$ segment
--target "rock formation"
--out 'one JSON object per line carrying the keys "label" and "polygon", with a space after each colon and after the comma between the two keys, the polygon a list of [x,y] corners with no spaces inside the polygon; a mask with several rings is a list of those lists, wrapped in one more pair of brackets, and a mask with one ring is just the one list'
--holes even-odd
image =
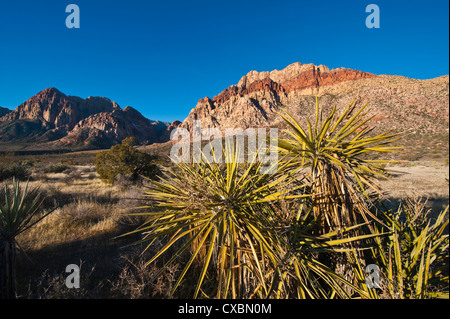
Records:
{"label": "rock formation", "polygon": [[0,118],[5,115],[11,112],[12,111],[8,109],[3,107],[0,107]]}
{"label": "rock formation", "polygon": [[103,97],[89,97],[85,99],[66,95],[54,88],[48,88],[24,102],[13,111],[0,109],[0,143],[45,143],[52,142],[51,147],[65,147],[104,148],[120,142],[124,137],[133,136],[142,144],[163,143],[170,140],[170,132],[177,127],[192,129],[193,121],[200,120],[202,129],[214,127],[223,130],[227,128],[285,127],[277,112],[283,109],[287,111],[305,125],[307,118],[313,118],[315,110],[315,95],[319,95],[320,103],[325,112],[336,105],[338,112],[355,99],[369,104],[370,113],[374,116],[375,131],[393,130],[404,135],[418,154],[434,147],[439,147],[440,151],[448,151],[449,115],[449,76],[445,75],[434,79],[420,80],[391,75],[380,75],[344,68],[333,69],[320,65],[294,63],[283,69],[266,72],[250,71],[239,80],[237,84],[227,88],[212,98],[207,97],[200,99],[183,122],[175,121],[171,124],[147,119],[135,109],[128,107],[121,109],[115,102]]}
{"label": "rock formation", "polygon": [[275,112],[285,109],[301,122],[306,123],[305,118],[314,116],[315,108],[315,94],[318,94],[321,106],[328,110],[336,104],[338,110],[343,108],[353,100],[359,98],[361,102],[368,103],[371,112],[375,117],[374,122],[379,130],[395,130],[411,137],[415,134],[436,134],[448,137],[449,111],[449,76],[445,75],[434,79],[420,80],[391,75],[379,75],[343,68],[331,70],[325,66],[309,64],[294,63],[279,71],[263,72],[252,71],[241,78],[237,85],[232,85],[211,99],[207,97],[200,100],[180,126],[191,130],[194,120],[200,120],[202,128],[216,127],[222,130],[226,128],[271,127],[275,126],[284,127],[281,119]]}
{"label": "rock formation", "polygon": [[47,88],[29,99],[10,112],[0,118],[0,142],[47,142],[54,141],[53,146],[85,146],[90,148],[105,147],[120,143],[122,139],[131,136],[136,137],[139,143],[147,144],[155,142],[162,142],[161,137],[169,135],[165,132],[169,127],[169,123],[157,121],[151,121],[142,116],[138,111],[128,106],[122,110],[117,103],[103,97],[89,97],[85,99],[74,96],[67,96],[55,88]]}

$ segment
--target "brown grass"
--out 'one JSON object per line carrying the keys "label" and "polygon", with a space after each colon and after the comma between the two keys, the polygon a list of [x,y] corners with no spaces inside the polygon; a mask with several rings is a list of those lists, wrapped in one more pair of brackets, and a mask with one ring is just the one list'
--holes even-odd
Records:
{"label": "brown grass", "polygon": [[[157,296],[163,297],[162,288],[157,282],[146,282],[150,276],[140,263],[132,258],[137,254],[133,246],[126,247],[140,238],[136,236],[117,238],[122,234],[132,230],[142,224],[142,218],[127,216],[135,207],[141,205],[140,192],[132,188],[126,188],[119,186],[108,186],[102,182],[89,166],[71,166],[70,171],[63,173],[50,173],[34,172],[30,186],[40,186],[46,197],[45,206],[48,210],[56,205],[59,206],[53,213],[17,238],[22,252],[18,255],[17,268],[18,294],[24,298],[112,298],[117,297],[138,298]],[[80,289],[68,289],[65,285],[65,269],[68,264],[82,265]],[[142,286],[142,293],[137,293],[138,288]]]}

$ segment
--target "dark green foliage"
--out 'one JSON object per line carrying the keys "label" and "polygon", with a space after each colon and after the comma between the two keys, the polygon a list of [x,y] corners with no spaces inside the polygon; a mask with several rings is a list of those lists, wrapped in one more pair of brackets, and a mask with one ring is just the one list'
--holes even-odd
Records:
{"label": "dark green foliage", "polygon": [[155,179],[159,172],[158,166],[152,162],[157,159],[157,156],[142,152],[133,147],[135,140],[132,136],[123,140],[121,144],[113,146],[109,151],[98,153],[95,158],[94,161],[98,175],[99,173],[101,179],[111,184],[113,184],[118,175],[131,175],[131,180],[136,180],[140,175],[148,178]]}
{"label": "dark green foliage", "polygon": [[67,164],[61,163],[57,163],[59,164],[52,164],[44,171],[47,173],[61,173],[69,169],[69,166]]}
{"label": "dark green foliage", "polygon": [[27,180],[30,176],[29,165],[23,164],[25,163],[7,162],[0,163],[0,181],[6,180],[14,177],[19,180]]}
{"label": "dark green foliage", "polygon": [[11,186],[5,181],[0,188],[0,299],[6,298],[11,299],[16,298],[16,290],[15,285],[16,281],[15,274],[15,255],[17,248],[16,237],[27,230],[49,214],[55,210],[51,210],[44,213],[42,207],[44,199],[40,192],[38,187],[31,189],[28,186],[28,181],[24,189],[19,182],[14,179]]}

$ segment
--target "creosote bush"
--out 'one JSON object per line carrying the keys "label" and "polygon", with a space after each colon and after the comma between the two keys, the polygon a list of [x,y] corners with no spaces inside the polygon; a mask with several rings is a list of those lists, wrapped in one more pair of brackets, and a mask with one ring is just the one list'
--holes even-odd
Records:
{"label": "creosote bush", "polygon": [[27,180],[30,176],[31,175],[30,171],[29,166],[27,163],[5,162],[0,162],[0,181],[2,181],[8,179],[15,178],[19,180]]}
{"label": "creosote bush", "polygon": [[135,138],[131,137],[123,140],[121,144],[112,146],[110,150],[98,153],[94,160],[97,172],[102,180],[111,184],[113,184],[118,175],[129,175],[132,180],[136,180],[140,175],[151,179],[155,179],[159,173],[159,169],[157,165],[153,163],[157,158],[157,156],[142,152],[134,148]]}

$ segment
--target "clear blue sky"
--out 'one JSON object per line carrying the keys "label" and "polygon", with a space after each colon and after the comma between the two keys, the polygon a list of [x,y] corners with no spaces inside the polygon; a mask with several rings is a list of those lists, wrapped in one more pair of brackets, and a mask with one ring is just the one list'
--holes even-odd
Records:
{"label": "clear blue sky", "polygon": [[[134,0],[119,1],[109,0],[13,0],[1,0],[0,5],[0,106],[12,109],[46,87],[55,87],[67,94],[85,98],[89,96],[105,96],[117,102],[122,108],[129,105],[139,110],[148,118],[166,121],[183,120],[201,97],[214,96],[230,85],[237,83],[241,77],[251,70],[266,71],[281,69],[294,62],[323,64],[331,68],[344,67],[380,74],[393,74],[422,79],[432,78],[449,73],[449,9],[447,0],[407,1],[396,0],[296,1],[196,0],[168,1]],[[365,24],[366,16],[365,7],[372,2],[380,7],[380,29],[368,29]],[[73,3],[80,7],[80,29],[66,29],[66,6]]]}

